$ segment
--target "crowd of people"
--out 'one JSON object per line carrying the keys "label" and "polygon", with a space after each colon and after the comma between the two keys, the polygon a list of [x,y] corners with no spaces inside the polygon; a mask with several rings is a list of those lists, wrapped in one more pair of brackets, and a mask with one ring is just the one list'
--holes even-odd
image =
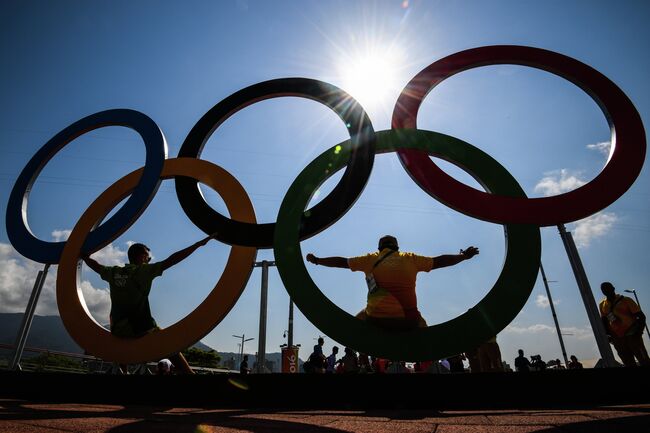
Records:
{"label": "crowd of people", "polygon": [[[366,355],[346,347],[342,357],[338,359],[339,347],[335,345],[329,355],[325,356],[323,351],[324,337],[319,337],[318,341],[308,359],[303,365],[303,372],[315,374],[352,373],[459,373],[502,372],[512,371],[507,363],[502,361],[500,351],[495,338],[491,339],[485,344],[473,351],[463,353],[436,361],[420,361],[409,363],[402,361],[394,361]],[[515,372],[524,372],[541,371],[549,369],[564,370],[583,369],[583,365],[575,355],[571,355],[568,362],[563,364],[559,359],[552,360],[545,362],[540,355],[525,356],[523,350],[519,348],[518,355],[514,360]]]}
{"label": "crowd of people", "polygon": [[[344,348],[344,355],[338,359],[339,347],[335,345],[329,355],[325,356],[323,351],[324,337],[319,337],[318,341],[308,359],[303,365],[303,371],[307,373],[321,374],[344,373],[450,373],[506,371],[506,364],[502,361],[499,347],[495,336],[471,352],[463,353],[440,360],[420,361],[409,363],[402,361],[389,360],[360,353],[348,347]],[[468,362],[470,368],[465,368],[464,361]]]}
{"label": "crowd of people", "polygon": [[[479,255],[478,247],[470,246],[456,254],[448,254],[431,257],[400,251],[397,238],[387,235],[379,239],[377,251],[356,257],[318,257],[309,252],[305,259],[312,264],[364,272],[368,287],[367,304],[355,317],[387,330],[398,331],[428,326],[418,309],[415,286],[417,273],[455,265]],[[85,263],[103,279],[109,283],[111,301],[110,331],[120,338],[137,338],[160,330],[150,311],[149,298],[153,280],[209,242],[217,234],[213,234],[171,255],[163,261],[151,263],[150,249],[146,245],[138,243],[131,245],[128,251],[129,263],[123,266],[104,266],[88,256],[82,257]],[[603,282],[600,287],[605,297],[598,305],[604,329],[625,367],[650,365],[650,361],[642,339],[646,318],[639,305],[630,298],[616,293],[613,283]],[[305,371],[317,373],[344,373],[409,371],[404,362],[393,362],[359,354],[351,348],[345,347],[343,357],[337,359],[339,348],[334,346],[329,356],[324,355],[322,349],[324,341],[321,337],[305,365]],[[434,371],[465,372],[463,361],[467,361],[471,372],[496,372],[506,370],[495,336],[477,347],[446,359],[415,363],[411,368],[415,371]],[[565,367],[559,360],[546,363],[536,354],[529,361],[524,355],[523,350],[519,350],[519,355],[515,360],[515,369],[519,371],[544,370],[550,365],[560,368],[579,369],[583,366],[574,355]],[[158,363],[158,374],[181,373],[190,375],[193,371],[181,353],[173,353]],[[245,357],[239,369],[243,375],[251,372]],[[120,366],[125,372],[127,366]]]}

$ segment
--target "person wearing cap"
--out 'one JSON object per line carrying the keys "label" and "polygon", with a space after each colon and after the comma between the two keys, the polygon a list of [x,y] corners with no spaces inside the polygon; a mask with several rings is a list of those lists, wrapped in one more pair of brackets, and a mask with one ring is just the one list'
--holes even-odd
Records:
{"label": "person wearing cap", "polygon": [[172,369],[172,364],[170,360],[166,358],[164,358],[158,362],[157,367],[156,374],[159,375],[171,375]]}
{"label": "person wearing cap", "polygon": [[639,362],[641,366],[650,366],[650,360],[642,339],[646,318],[638,305],[630,298],[616,293],[615,288],[611,282],[602,282],[601,290],[606,297],[600,301],[599,307],[600,313],[605,329],[621,360],[626,367],[636,367],[635,357]]}
{"label": "person wearing cap", "polygon": [[367,305],[356,317],[386,329],[402,330],[428,326],[418,310],[416,294],[416,277],[418,272],[428,272],[434,269],[455,265],[465,260],[470,259],[479,253],[478,248],[471,246],[457,254],[443,255],[432,257],[422,256],[412,253],[399,251],[398,241],[394,236],[386,235],[379,239],[378,246],[378,251],[361,256],[349,258],[341,257],[318,257],[311,253],[307,254],[306,260],[313,264],[347,269],[364,272],[368,285]]}

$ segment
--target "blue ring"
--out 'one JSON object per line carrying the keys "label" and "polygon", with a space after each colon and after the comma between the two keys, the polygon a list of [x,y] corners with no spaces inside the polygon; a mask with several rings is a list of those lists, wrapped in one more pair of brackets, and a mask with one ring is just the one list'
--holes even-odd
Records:
{"label": "blue ring", "polygon": [[114,109],[95,113],[76,122],[61,131],[51,139],[34,155],[21,172],[12,190],[7,207],[6,218],[6,227],[9,240],[16,250],[25,257],[37,262],[54,264],[58,262],[66,242],[48,242],[36,238],[28,227],[27,212],[29,196],[33,185],[41,171],[59,150],[78,137],[90,131],[107,126],[124,126],[135,130],[143,139],[146,149],[146,161],[143,174],[137,187],[123,206],[109,219],[93,230],[89,235],[82,249],[82,254],[89,254],[102,248],[109,243],[111,239],[120,234],[143,212],[157,191],[161,181],[160,176],[167,153],[167,145],[163,133],[154,121],[144,114],[134,110],[124,109]]}

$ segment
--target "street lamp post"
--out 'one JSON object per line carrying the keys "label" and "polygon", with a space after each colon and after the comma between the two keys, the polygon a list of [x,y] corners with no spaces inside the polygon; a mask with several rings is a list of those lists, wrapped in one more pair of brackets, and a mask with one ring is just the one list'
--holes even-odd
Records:
{"label": "street lamp post", "polygon": [[[640,303],[636,293],[635,289],[630,289],[632,290],[625,289],[624,291],[629,293],[633,293],[634,296],[638,306],[639,306],[640,309]],[[650,331],[648,328],[647,322],[646,320],[645,328],[648,335],[650,338]]]}
{"label": "street lamp post", "polygon": [[260,312],[258,357],[257,362],[257,373],[264,373],[266,342],[266,333],[267,311],[268,281],[268,268],[271,266],[275,266],[275,262],[264,260],[260,262],[254,262],[253,267],[261,267],[262,269],[261,291]]}
{"label": "street lamp post", "polygon": [[244,344],[245,342],[253,340],[254,338],[245,339],[245,334],[242,334],[242,336],[232,335],[233,337],[241,339],[241,343],[239,343],[240,347],[239,362],[240,366],[243,358],[244,348]]}
{"label": "street lamp post", "polygon": [[556,329],[558,336],[561,349],[563,357],[565,361],[565,365],[568,367],[569,362],[567,356],[564,344],[560,327],[554,306],[553,300],[551,294],[549,286],[549,280],[547,280],[545,272],[543,267],[540,262],[540,267],[541,273],[549,302]]}
{"label": "street lamp post", "polygon": [[583,266],[571,233],[567,231],[563,223],[557,226],[564,245],[584,304],[599,351],[600,355],[605,367],[616,367],[616,362],[603,324],[601,320],[599,311]]}
{"label": "street lamp post", "polygon": [[293,320],[294,322],[293,315],[293,309],[294,305],[292,300],[290,297],[289,302],[289,307],[288,332],[288,346],[290,349],[293,348]]}

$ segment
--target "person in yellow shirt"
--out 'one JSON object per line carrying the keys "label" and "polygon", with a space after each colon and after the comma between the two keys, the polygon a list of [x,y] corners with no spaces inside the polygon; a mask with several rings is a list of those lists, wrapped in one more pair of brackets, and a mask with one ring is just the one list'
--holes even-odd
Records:
{"label": "person in yellow shirt", "polygon": [[643,342],[642,336],[646,318],[644,314],[636,303],[631,298],[615,293],[615,287],[609,282],[602,282],[601,290],[605,297],[599,304],[600,315],[611,342],[617,350],[619,356],[626,367],[636,367],[635,357],[642,366],[650,366],[650,359]]}
{"label": "person in yellow shirt", "polygon": [[455,265],[465,260],[470,259],[479,253],[478,248],[471,246],[457,254],[432,257],[422,256],[407,252],[400,252],[397,240],[394,236],[386,235],[379,240],[378,251],[361,256],[349,258],[341,257],[332,257],[320,258],[311,253],[307,254],[306,260],[313,264],[347,269],[364,272],[368,283],[368,290],[367,304],[364,310],[357,314],[358,318],[375,324],[386,329],[403,330],[427,326],[418,309],[415,289],[417,273],[430,271],[438,268]]}

